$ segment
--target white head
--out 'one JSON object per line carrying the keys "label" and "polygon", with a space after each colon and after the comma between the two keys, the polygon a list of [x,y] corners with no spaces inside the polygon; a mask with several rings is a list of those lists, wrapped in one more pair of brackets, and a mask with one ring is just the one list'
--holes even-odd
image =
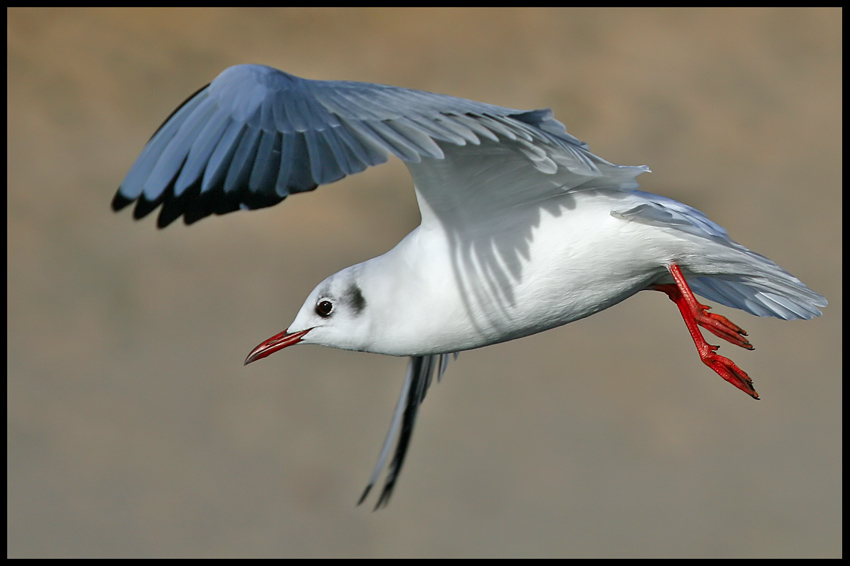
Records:
{"label": "white head", "polygon": [[366,262],[345,269],[327,278],[311,292],[295,318],[287,329],[258,345],[249,355],[245,362],[246,364],[263,358],[288,346],[300,343],[323,345],[343,349],[367,351],[371,342],[373,323],[372,311],[368,297],[369,293],[364,288],[367,284],[362,276]]}

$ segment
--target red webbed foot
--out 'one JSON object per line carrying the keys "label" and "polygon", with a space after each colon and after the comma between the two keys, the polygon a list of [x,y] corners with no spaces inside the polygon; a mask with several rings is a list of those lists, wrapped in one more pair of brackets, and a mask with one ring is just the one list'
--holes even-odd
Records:
{"label": "red webbed foot", "polygon": [[745,331],[722,315],[707,312],[711,307],[699,303],[688,285],[678,265],[672,263],[668,268],[676,283],[653,285],[651,288],[665,293],[677,305],[699,353],[701,360],[725,380],[755,398],[759,398],[748,375],[731,360],[715,353],[719,347],[707,343],[697,327],[701,326],[726,341],[746,349],[755,349],[747,339]]}

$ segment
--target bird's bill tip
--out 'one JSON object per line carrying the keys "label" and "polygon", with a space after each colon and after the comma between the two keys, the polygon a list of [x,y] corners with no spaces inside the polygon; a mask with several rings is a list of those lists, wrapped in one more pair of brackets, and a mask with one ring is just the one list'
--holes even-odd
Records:
{"label": "bird's bill tip", "polygon": [[286,330],[266,340],[254,348],[247,357],[244,363],[245,365],[266,357],[282,349],[300,342],[303,338],[311,329],[308,329],[302,331],[291,333]]}

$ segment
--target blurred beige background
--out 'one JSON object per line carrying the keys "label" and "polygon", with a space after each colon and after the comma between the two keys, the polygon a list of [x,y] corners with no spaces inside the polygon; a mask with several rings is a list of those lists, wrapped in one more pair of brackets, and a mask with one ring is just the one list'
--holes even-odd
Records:
{"label": "blurred beige background", "polygon": [[[7,10],[8,275],[7,534],[9,556],[549,556],[740,557],[841,555],[841,12],[837,10]],[[755,402],[701,365],[675,306],[660,293],[645,293],[587,320],[523,340],[462,354],[425,402],[403,475],[389,508],[377,513],[354,505],[377,457],[407,360],[312,347],[294,348],[246,368],[241,363],[252,346],[285,328],[314,284],[338,269],[386,251],[419,222],[407,171],[398,160],[264,211],[237,213],[158,231],[152,217],[140,222],[108,210],[113,193],[150,135],[180,102],[230,64],[265,63],[305,77],[379,82],[446,93],[516,108],[552,107],[571,132],[614,163],[650,165],[654,172],[640,177],[643,188],[692,204],[726,227],[735,239],[775,260],[831,300],[822,319],[787,323],[717,308],[749,331],[757,351],[720,348],[752,375],[763,400]]]}

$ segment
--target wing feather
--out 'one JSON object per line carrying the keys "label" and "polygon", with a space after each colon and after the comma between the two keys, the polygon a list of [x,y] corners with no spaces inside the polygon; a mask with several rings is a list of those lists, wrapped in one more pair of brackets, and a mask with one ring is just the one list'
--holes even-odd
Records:
{"label": "wing feather", "polygon": [[274,205],[290,194],[311,190],[386,161],[390,153],[411,164],[445,158],[445,149],[478,146],[483,141],[510,146],[505,151],[524,154],[529,171],[551,176],[565,170],[576,175],[604,177],[613,174],[623,187],[644,169],[616,167],[587,152],[586,145],[567,133],[549,110],[521,111],[438,94],[384,85],[346,81],[317,81],[302,79],[262,65],[241,65],[227,69],[175,111],[148,142],[117,192],[112,206],[116,211],[138,200],[133,216],[142,217],[163,204],[158,223],[161,227],[182,216],[187,223],[214,214]]}

